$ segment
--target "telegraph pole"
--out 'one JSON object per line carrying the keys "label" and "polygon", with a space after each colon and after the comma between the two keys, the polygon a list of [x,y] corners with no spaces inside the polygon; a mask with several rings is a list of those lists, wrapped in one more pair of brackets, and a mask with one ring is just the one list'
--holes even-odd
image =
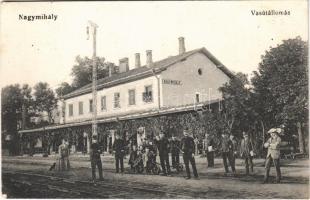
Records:
{"label": "telegraph pole", "polygon": [[92,59],[93,63],[92,68],[92,97],[93,103],[92,108],[93,112],[92,121],[92,133],[93,137],[95,134],[97,137],[97,88],[96,90],[97,84],[97,71],[96,44],[96,33],[98,26],[98,25],[90,21],[88,21],[87,33],[88,33],[90,28],[91,28],[91,30],[93,38],[93,52]]}

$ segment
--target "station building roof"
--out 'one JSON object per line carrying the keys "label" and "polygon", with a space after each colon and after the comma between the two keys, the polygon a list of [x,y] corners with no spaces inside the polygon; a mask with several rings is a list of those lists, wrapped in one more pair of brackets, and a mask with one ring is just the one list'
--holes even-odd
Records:
{"label": "station building roof", "polygon": [[[174,64],[182,61],[188,57],[196,53],[202,53],[208,57],[215,65],[229,77],[231,78],[235,75],[230,71],[215,57],[205,48],[194,49],[196,50],[189,51],[179,55],[169,57],[152,63],[151,66],[143,66],[126,71],[127,72],[113,74],[112,76],[107,77],[97,80],[97,90],[99,89],[113,87],[113,86],[137,80],[158,74]],[[67,94],[62,97],[63,99],[67,99],[82,95],[83,94],[91,93],[92,89],[92,84],[90,83],[72,92]]]}

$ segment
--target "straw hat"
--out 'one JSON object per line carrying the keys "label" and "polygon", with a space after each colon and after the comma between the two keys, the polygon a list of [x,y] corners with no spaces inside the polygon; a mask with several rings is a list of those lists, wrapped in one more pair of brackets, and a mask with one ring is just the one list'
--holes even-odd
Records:
{"label": "straw hat", "polygon": [[276,128],[272,128],[266,133],[270,133],[268,134],[273,133],[277,133],[277,132]]}
{"label": "straw hat", "polygon": [[269,134],[274,133],[279,134],[277,135],[282,135],[282,133],[283,133],[281,128],[271,128],[268,132]]}

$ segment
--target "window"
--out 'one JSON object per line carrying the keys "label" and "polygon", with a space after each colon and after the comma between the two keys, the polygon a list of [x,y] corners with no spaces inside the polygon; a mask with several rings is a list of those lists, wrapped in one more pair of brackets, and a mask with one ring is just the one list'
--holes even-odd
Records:
{"label": "window", "polygon": [[82,115],[83,113],[83,102],[79,102],[79,115]]}
{"label": "window", "polygon": [[199,93],[196,93],[196,103],[199,103],[200,101],[199,97]]}
{"label": "window", "polygon": [[202,75],[202,69],[200,67],[198,70],[198,74],[201,75]]}
{"label": "window", "polygon": [[152,86],[151,85],[149,86],[145,86],[145,91],[142,96],[143,96],[143,101],[146,102],[152,102],[153,101],[152,94]]}
{"label": "window", "polygon": [[104,110],[106,110],[106,96],[102,96],[101,99],[101,108],[102,112]]}
{"label": "window", "polygon": [[89,112],[93,112],[93,100],[91,98],[89,101]]}
{"label": "window", "polygon": [[135,105],[135,90],[133,89],[128,91],[129,97],[129,105]]}
{"label": "window", "polygon": [[120,93],[114,93],[114,108],[120,108]]}
{"label": "window", "polygon": [[69,104],[68,107],[69,105],[69,116],[73,116],[73,104]]}

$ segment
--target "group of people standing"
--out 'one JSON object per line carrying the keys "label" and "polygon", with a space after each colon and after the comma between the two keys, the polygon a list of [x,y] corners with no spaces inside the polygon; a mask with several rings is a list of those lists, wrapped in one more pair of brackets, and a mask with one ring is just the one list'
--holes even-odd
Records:
{"label": "group of people standing", "polygon": [[171,152],[172,163],[172,167],[177,169],[180,164],[180,159],[179,153],[181,152],[183,155],[183,159],[186,170],[186,175],[187,173],[186,179],[190,179],[191,177],[190,169],[189,167],[189,163],[191,164],[193,172],[195,178],[198,179],[198,173],[196,168],[195,157],[194,158],[195,150],[195,143],[193,137],[190,137],[189,130],[184,128],[183,133],[184,137],[180,140],[182,141],[177,140],[175,136],[172,136],[171,141],[168,140],[168,139],[162,131],[159,135],[159,139],[158,136],[155,141],[156,146],[158,147],[161,167],[162,169],[162,175],[167,176],[171,176],[171,172],[169,158],[169,152]]}
{"label": "group of people standing", "polygon": [[245,132],[243,132],[243,138],[239,146],[238,143],[235,139],[235,135],[229,134],[231,135],[224,133],[221,135],[222,137],[219,145],[216,145],[213,138],[208,134],[205,134],[205,137],[203,141],[203,149],[207,158],[207,166],[210,167],[214,167],[214,157],[215,151],[219,151],[221,154],[223,160],[223,164],[226,176],[229,171],[228,163],[231,168],[233,174],[235,175],[236,173],[235,164],[235,160],[238,154],[240,154],[240,157],[244,159],[245,161],[246,169],[246,173],[248,176],[249,172],[249,165],[251,166],[251,170],[253,173],[253,164],[252,160],[254,155],[254,150],[253,145],[250,139],[249,140],[249,135]]}
{"label": "group of people standing", "polygon": [[[255,155],[254,148],[252,141],[249,137],[249,133],[243,132],[243,137],[239,146],[233,134],[229,135],[224,133],[223,132],[218,151],[219,150],[222,156],[225,174],[229,173],[228,162],[230,166],[233,174],[236,175],[235,160],[238,155],[244,160],[245,168],[245,174],[248,175],[254,171],[253,159]],[[283,131],[279,128],[273,128],[268,131],[270,137],[264,145],[264,147],[268,149],[267,155],[265,163],[265,168],[264,183],[267,183],[268,181],[270,169],[272,162],[273,162],[276,169],[276,182],[279,183],[281,179],[280,160],[280,148],[281,140],[280,135]],[[214,140],[210,138],[210,137],[207,133],[203,142],[203,148],[207,157],[208,167],[214,167],[214,159],[215,145]]]}
{"label": "group of people standing", "polygon": [[[186,179],[191,179],[189,163],[191,163],[193,171],[194,177],[198,179],[198,175],[194,156],[195,150],[195,145],[194,140],[189,134],[188,129],[184,129],[183,133],[184,136],[181,141],[178,140],[173,136],[170,141],[163,132],[162,132],[152,140],[147,139],[143,141],[143,145],[136,147],[136,145],[132,145],[129,161],[129,165],[133,168],[134,163],[135,159],[140,152],[146,152],[148,162],[152,163],[156,163],[156,157],[158,153],[160,159],[161,171],[162,171],[161,175],[166,176],[171,176],[171,168],[177,168],[180,163],[180,152],[182,152],[185,166],[187,174]],[[130,143],[128,141],[124,141],[120,136],[121,135],[116,135],[116,138],[114,142],[112,147],[115,158],[115,165],[116,173],[124,173],[124,159],[126,146]],[[103,179],[102,174],[102,164],[100,156],[101,151],[97,142],[97,138],[93,137],[90,154],[92,170],[92,177],[94,181],[96,178],[96,168],[98,168],[99,174],[99,179]],[[172,156],[172,166],[170,166],[169,157],[170,152]]]}
{"label": "group of people standing", "polygon": [[[191,174],[189,164],[191,165],[195,179],[199,179],[194,154],[195,156],[195,142],[188,129],[183,129],[183,138],[179,141],[173,135],[170,141],[163,132],[162,132],[152,140],[145,139],[142,146],[137,147],[133,144],[130,155],[129,163],[132,167],[134,161],[133,157],[136,156],[138,151],[146,151],[148,156],[151,155],[148,160],[156,164],[156,157],[158,152],[162,171],[161,175],[167,176],[171,176],[171,168],[169,160],[169,153],[171,153],[172,163],[172,168],[176,168],[180,163],[180,152],[182,153],[184,163],[186,170],[186,179],[191,179]],[[234,175],[236,175],[235,160],[238,154],[244,160],[245,166],[245,172],[248,176],[251,170],[253,174],[253,167],[254,147],[252,142],[249,137],[248,133],[243,132],[243,137],[239,145],[234,136],[223,133],[220,144],[216,146],[214,141],[207,133],[203,142],[203,146],[207,159],[207,167],[214,167],[214,155],[216,150],[221,152],[225,173],[226,176],[229,171],[228,162]],[[268,182],[269,173],[272,161],[274,164],[277,172],[276,181],[280,183],[281,175],[279,158],[280,156],[280,146],[281,140],[279,136],[281,129],[272,129],[268,132],[271,136],[264,145],[268,150],[265,165],[265,174],[264,183]],[[113,149],[115,160],[116,173],[124,173],[124,164],[125,148],[129,143],[121,138],[120,135],[116,135],[116,138],[113,144]],[[96,137],[93,137],[90,154],[93,180],[96,179],[95,171],[97,167],[99,171],[99,179],[103,180],[102,169],[102,164],[100,156],[101,151]]]}

